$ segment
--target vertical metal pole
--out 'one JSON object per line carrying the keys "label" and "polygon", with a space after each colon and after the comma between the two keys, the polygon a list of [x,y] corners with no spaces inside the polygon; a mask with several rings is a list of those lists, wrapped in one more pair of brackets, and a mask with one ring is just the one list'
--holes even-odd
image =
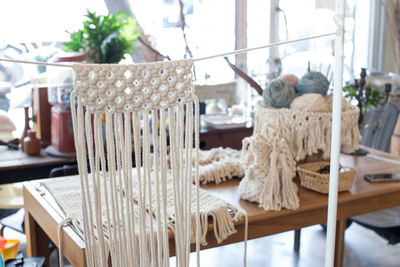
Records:
{"label": "vertical metal pole", "polygon": [[[235,50],[242,49],[247,47],[247,0],[236,0],[235,15]],[[243,53],[235,56],[235,65],[247,74],[247,53]]]}
{"label": "vertical metal pole", "polygon": [[[279,42],[279,11],[276,9],[279,8],[279,0],[270,0],[270,4],[269,13],[270,18],[269,37],[269,43]],[[274,46],[269,49],[269,60],[273,60],[280,57],[279,52],[279,46]]]}
{"label": "vertical metal pole", "polygon": [[332,267],[334,263],[335,247],[335,235],[336,231],[337,209],[338,187],[339,162],[340,152],[341,119],[343,73],[344,41],[344,0],[336,0],[336,10],[335,21],[337,25],[337,31],[335,41],[335,62],[334,85],[333,103],[332,122],[331,150],[330,169],[329,194],[327,223],[328,228],[327,232],[325,260],[325,267]]}
{"label": "vertical metal pole", "polygon": [[[235,50],[239,49],[243,49],[247,47],[247,0],[236,0],[235,3]],[[235,74],[235,78],[237,81],[237,85],[235,101],[236,104],[240,104],[244,106],[243,114],[247,115],[249,110],[249,100],[247,96],[249,91],[247,87],[247,83],[242,79],[241,80],[237,74]],[[235,65],[241,70],[245,73],[247,73],[247,53],[240,54],[235,54]]]}

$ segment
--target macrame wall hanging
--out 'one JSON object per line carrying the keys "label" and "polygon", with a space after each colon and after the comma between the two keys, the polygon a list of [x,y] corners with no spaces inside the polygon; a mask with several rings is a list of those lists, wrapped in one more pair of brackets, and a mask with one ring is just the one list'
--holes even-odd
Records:
{"label": "macrame wall hanging", "polygon": [[[71,96],[73,124],[81,184],[83,209],[83,219],[87,262],[88,266],[106,266],[110,255],[112,266],[169,266],[169,229],[174,233],[177,262],[177,266],[188,266],[189,260],[190,243],[196,241],[197,249],[200,241],[200,225],[198,221],[199,193],[198,185],[193,190],[192,181],[192,157],[197,158],[199,137],[199,114],[198,103],[192,83],[192,60],[132,65],[74,65],[75,79],[75,89]],[[171,163],[171,170],[167,168],[168,156]],[[132,153],[136,167],[132,166]],[[197,210],[197,216],[193,216],[193,210]],[[198,167],[196,163],[195,167],[198,178]],[[192,198],[196,200],[192,206]],[[102,116],[105,122],[102,126]],[[167,157],[167,144],[169,149]]]}

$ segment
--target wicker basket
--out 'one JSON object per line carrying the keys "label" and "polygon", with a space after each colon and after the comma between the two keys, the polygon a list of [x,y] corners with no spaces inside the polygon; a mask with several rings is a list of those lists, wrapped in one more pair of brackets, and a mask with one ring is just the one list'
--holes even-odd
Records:
{"label": "wicker basket", "polygon": [[[329,191],[329,174],[325,174],[317,173],[316,171],[330,164],[329,162],[325,161],[321,161],[317,162],[314,162],[298,165],[297,169],[300,179],[302,186],[317,192],[327,194]],[[351,190],[356,170],[354,168],[344,167],[344,170],[339,172],[338,190],[339,192]]]}

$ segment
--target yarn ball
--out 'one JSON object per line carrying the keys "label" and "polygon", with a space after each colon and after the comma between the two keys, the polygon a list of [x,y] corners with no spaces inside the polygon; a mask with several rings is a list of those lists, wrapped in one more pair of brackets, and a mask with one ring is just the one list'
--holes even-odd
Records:
{"label": "yarn ball", "polygon": [[[342,111],[346,111],[351,109],[351,105],[348,101],[343,95],[342,98]],[[332,111],[333,101],[333,95],[328,95],[326,96],[325,96],[327,104],[328,103],[330,111]]]}
{"label": "yarn ball", "polygon": [[295,97],[295,90],[293,86],[288,82],[283,80],[277,79],[271,81],[263,92],[264,103],[267,105],[278,108],[280,108],[284,107],[289,108],[290,104]]}
{"label": "yarn ball", "polygon": [[325,97],[319,94],[311,93],[307,94],[306,94],[299,96],[297,96],[292,102],[290,106],[291,109],[301,110],[313,112],[331,112],[330,107]]}
{"label": "yarn ball", "polygon": [[324,96],[326,95],[329,88],[329,82],[327,78],[320,72],[318,72],[312,71],[305,74],[299,81],[296,86],[296,92],[300,95],[308,93],[316,93],[320,94]]}
{"label": "yarn ball", "polygon": [[11,132],[17,129],[16,128],[16,127],[12,120],[10,118],[7,112],[0,110],[0,131]]}
{"label": "yarn ball", "polygon": [[284,80],[288,82],[294,87],[296,87],[297,84],[299,80],[298,77],[292,74],[288,74],[286,75],[280,76],[278,79]]}

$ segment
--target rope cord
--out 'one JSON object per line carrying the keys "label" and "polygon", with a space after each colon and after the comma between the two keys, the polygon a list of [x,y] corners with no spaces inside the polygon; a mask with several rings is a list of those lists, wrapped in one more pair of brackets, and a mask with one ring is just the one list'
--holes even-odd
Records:
{"label": "rope cord", "polygon": [[243,266],[246,267],[247,267],[247,252],[248,230],[248,214],[243,209],[242,212],[243,212],[245,217],[245,221],[244,240],[244,255],[243,259],[244,261]]}
{"label": "rope cord", "polygon": [[[260,46],[242,49],[234,50],[234,51],[217,54],[203,57],[195,58],[194,57],[193,62],[212,59],[214,58],[241,54],[253,51],[272,47],[279,46],[302,41],[314,39],[321,38],[334,35],[340,31],[344,31],[343,26],[340,25],[338,21],[338,16],[334,16],[335,22],[339,29],[335,32],[318,35],[297,39],[278,42],[268,44]],[[61,67],[66,67],[70,68],[73,66],[69,64],[54,63],[34,61],[0,58],[0,61],[11,62],[16,63],[31,64],[48,66]]]}
{"label": "rope cord", "polygon": [[277,46],[284,45],[296,42],[300,42],[302,41],[320,38],[334,35],[337,33],[335,32],[331,33],[330,33],[318,35],[292,40],[277,42],[269,44],[256,47],[241,49],[236,50],[229,52],[213,55],[204,57],[196,58],[193,59],[194,62],[198,61],[211,59],[214,58],[227,56],[232,55],[236,55],[245,53],[256,50],[273,47]]}
{"label": "rope cord", "polygon": [[201,229],[200,218],[200,200],[199,202],[200,196],[199,190],[200,186],[199,173],[199,166],[198,162],[199,158],[199,129],[200,121],[199,116],[200,118],[199,109],[199,101],[196,95],[194,95],[195,111],[195,166],[195,177],[196,193],[195,191],[196,197],[196,259],[197,267],[200,267],[200,233]]}
{"label": "rope cord", "polygon": [[65,67],[72,68],[72,65],[59,63],[54,63],[44,62],[36,61],[20,60],[14,59],[0,58],[0,61],[16,63],[29,64],[39,65],[48,66],[61,67]]}
{"label": "rope cord", "polygon": [[59,251],[59,265],[60,267],[64,267],[63,257],[62,250],[62,239],[61,230],[62,228],[71,224],[72,220],[71,218],[67,218],[58,223],[57,229],[57,233],[59,246],[58,245]]}

